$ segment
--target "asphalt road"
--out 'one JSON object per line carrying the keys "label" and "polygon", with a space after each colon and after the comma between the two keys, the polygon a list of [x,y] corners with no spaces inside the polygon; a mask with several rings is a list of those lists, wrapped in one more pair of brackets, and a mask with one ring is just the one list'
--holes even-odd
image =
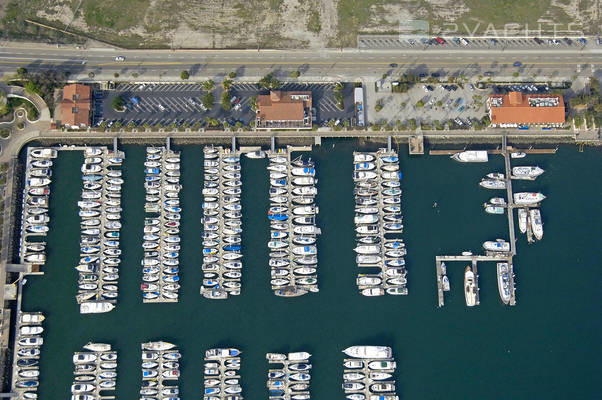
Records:
{"label": "asphalt road", "polygon": [[[287,77],[291,71],[297,70],[301,72],[301,80],[319,81],[379,78],[384,73],[398,74],[409,70],[414,72],[439,71],[445,73],[462,73],[468,76],[491,72],[497,76],[511,76],[516,70],[525,75],[543,75],[551,77],[598,74],[602,61],[602,48],[570,49],[527,49],[523,50],[473,49],[441,49],[364,50],[282,51],[269,50],[173,51],[150,51],[102,49],[38,48],[5,47],[0,49],[0,72],[12,72],[21,65],[32,71],[55,69],[70,71],[72,77],[86,79],[90,71],[95,74],[94,79],[113,79],[113,73],[119,73],[121,79],[126,78],[139,81],[178,80],[181,70],[190,70],[191,80],[210,78],[219,79],[234,70],[239,77],[257,78],[273,71],[280,77]],[[511,65],[516,61],[523,63],[520,69]],[[116,61],[115,56],[124,56],[126,61]]]}

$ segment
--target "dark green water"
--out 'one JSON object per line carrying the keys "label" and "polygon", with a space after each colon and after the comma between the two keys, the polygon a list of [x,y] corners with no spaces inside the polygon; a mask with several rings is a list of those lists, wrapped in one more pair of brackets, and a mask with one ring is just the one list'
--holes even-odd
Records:
{"label": "dark green water", "polygon": [[353,212],[352,152],[358,145],[352,141],[327,141],[310,155],[317,161],[319,220],[323,233],[319,240],[319,293],[291,299],[276,298],[269,289],[267,201],[268,186],[267,161],[243,159],[244,252],[243,295],[223,301],[209,301],[198,294],[201,280],[201,206],[202,152],[200,147],[182,147],[182,250],[180,254],[181,287],[179,304],[142,304],[140,291],[144,192],[143,187],[144,147],[125,146],[122,246],[119,305],[112,313],[80,316],[75,301],[80,232],[76,204],[81,192],[80,166],[83,159],[80,152],[61,152],[53,170],[48,260],[44,276],[28,278],[23,301],[23,310],[42,310],[46,316],[39,394],[41,399],[67,399],[72,378],[72,354],[90,340],[112,343],[119,353],[117,399],[137,399],[141,381],[140,342],[161,339],[176,343],[182,351],[180,388],[182,400],[201,397],[203,351],[214,346],[236,346],[242,350],[242,385],[246,399],[267,399],[265,352],[306,351],[313,353],[312,396],[316,399],[342,399],[342,348],[356,344],[392,345],[397,362],[397,391],[402,399],[462,399],[495,398],[533,399],[600,398],[598,371],[602,354],[600,343],[602,290],[600,187],[601,153],[596,149],[579,153],[572,147],[562,147],[556,156],[530,156],[521,162],[542,166],[547,172],[534,182],[516,184],[517,189],[540,190],[548,196],[543,205],[544,241],[529,246],[521,235],[515,265],[518,304],[515,308],[503,307],[498,295],[494,264],[479,264],[481,306],[467,310],[462,291],[463,263],[448,265],[452,289],[442,310],[437,308],[434,256],[438,254],[455,254],[468,249],[479,252],[483,241],[507,236],[506,217],[484,214],[481,204],[496,193],[479,188],[477,182],[485,173],[503,169],[502,157],[495,157],[487,164],[458,164],[445,157],[407,157],[406,147],[401,149],[403,204],[410,295],[397,297],[366,298],[359,295],[355,283]]}

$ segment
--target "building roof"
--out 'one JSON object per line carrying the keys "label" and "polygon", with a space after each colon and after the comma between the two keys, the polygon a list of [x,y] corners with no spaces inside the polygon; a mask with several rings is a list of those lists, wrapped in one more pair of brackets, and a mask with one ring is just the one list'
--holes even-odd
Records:
{"label": "building roof", "polygon": [[91,90],[90,86],[79,84],[72,84],[64,86],[63,90],[63,98],[61,102],[61,119],[63,125],[76,126],[88,125],[90,121],[91,99]]}
{"label": "building roof", "polygon": [[[269,95],[259,95],[256,102],[257,108],[257,118],[263,121],[302,121],[304,118],[304,110],[312,107],[311,91],[296,91],[292,92],[278,91],[271,91]],[[300,98],[295,98],[295,96],[309,96],[307,100]]]}
{"label": "building roof", "polygon": [[563,124],[565,121],[565,107],[562,95],[536,94],[524,94],[520,92],[511,92],[507,95],[490,95],[489,98],[491,123],[496,125],[503,124]]}

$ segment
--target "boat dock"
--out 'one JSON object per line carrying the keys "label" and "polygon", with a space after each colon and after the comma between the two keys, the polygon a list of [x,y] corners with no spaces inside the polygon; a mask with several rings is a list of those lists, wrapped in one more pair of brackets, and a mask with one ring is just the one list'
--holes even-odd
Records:
{"label": "boat dock", "polygon": [[27,151],[22,207],[20,246],[20,264],[27,265],[25,273],[38,272],[41,266],[45,264],[46,258],[45,248],[47,243],[42,239],[48,234],[48,224],[50,219],[48,215],[50,187],[52,172],[52,159],[56,158],[58,154],[57,150],[53,148],[30,147]]}
{"label": "boat dock", "polygon": [[85,352],[75,352],[73,357],[74,371],[74,380],[71,389],[73,396],[82,395],[92,396],[89,398],[108,400],[115,399],[115,396],[101,394],[101,392],[114,391],[116,387],[117,371],[117,352],[111,349],[110,344],[90,343],[83,348],[93,349]]}
{"label": "boat dock", "polygon": [[[504,146],[500,149],[491,149],[487,150],[488,154],[495,155],[499,155],[504,153],[505,149],[510,153],[518,152],[522,152],[526,154],[556,154],[557,150],[556,148],[552,149],[541,148],[541,149],[532,148],[524,149],[515,148],[513,147]],[[463,149],[429,149],[429,155],[452,155],[459,152],[463,151]],[[506,136],[502,136],[503,140],[506,141]]]}
{"label": "boat dock", "polygon": [[359,267],[369,267],[372,272],[359,274],[356,282],[361,294],[365,296],[380,296],[385,294],[398,295],[408,295],[405,263],[406,248],[401,235],[403,231],[401,208],[401,201],[400,176],[397,153],[391,150],[381,149],[374,153],[366,153],[354,152],[355,210],[355,218],[357,242],[356,253],[356,262]]}
{"label": "boat dock", "polygon": [[[512,306],[516,305],[515,296],[514,278],[512,262],[513,256],[508,253],[502,253],[498,254],[493,253],[486,255],[456,255],[436,256],[436,269],[438,300],[438,307],[444,307],[444,293],[442,281],[442,277],[447,274],[442,267],[442,262],[470,262],[472,270],[475,275],[475,283],[477,288],[476,301],[476,305],[480,305],[478,281],[478,262],[508,262],[510,269],[510,282],[511,294],[510,305]],[[449,268],[449,264],[446,264],[446,269]]]}
{"label": "boat dock", "polygon": [[242,400],[242,388],[240,384],[240,376],[239,372],[241,359],[239,350],[232,348],[215,348],[206,351],[204,359],[205,363],[204,368],[204,389],[203,400],[232,399]]}
{"label": "boat dock", "polygon": [[269,391],[269,397],[285,400],[293,400],[299,397],[292,397],[298,395],[301,398],[310,398],[310,390],[311,370],[312,366],[309,362],[311,354],[304,352],[297,352],[286,355],[278,353],[270,353],[266,354],[266,358],[270,364],[282,364],[281,368],[268,370],[268,379],[266,385]]}
{"label": "boat dock", "polygon": [[303,160],[301,156],[293,160],[292,152],[309,151],[312,147],[299,147],[287,146],[287,148],[268,152],[270,180],[270,208],[267,215],[271,225],[270,239],[268,246],[270,250],[271,288],[277,296],[292,297],[319,291],[317,277],[317,236],[322,232],[317,226],[317,215],[320,209],[314,204],[317,193],[317,184],[315,164],[311,159]]}
{"label": "boat dock", "polygon": [[12,379],[13,391],[16,395],[16,399],[25,399],[26,392],[30,397],[37,392],[39,381],[39,365],[40,351],[43,340],[41,332],[35,334],[34,332],[41,330],[44,317],[41,312],[34,312],[26,313],[18,311],[15,332],[14,349],[12,369]]}
{"label": "boat dock", "polygon": [[160,398],[176,398],[179,393],[179,389],[177,383],[180,375],[179,362],[181,355],[175,345],[165,342],[149,342],[141,344],[142,354],[142,386],[140,392],[141,397],[152,397],[157,396]]}
{"label": "boat dock", "polygon": [[345,358],[343,363],[344,367],[343,376],[343,389],[346,396],[355,393],[365,395],[364,399],[381,398],[391,399],[397,398],[394,377],[396,366],[395,360],[392,358]]}
{"label": "boat dock", "polygon": [[203,260],[202,269],[204,276],[200,291],[205,298],[216,299],[224,299],[231,295],[240,295],[241,291],[242,261],[242,241],[241,237],[242,229],[242,208],[240,200],[242,188],[241,174],[240,153],[227,148],[210,146],[204,148],[204,180],[202,193],[204,198],[202,206],[203,210]]}
{"label": "boat dock", "polygon": [[[120,167],[125,156],[123,152],[112,152],[106,147],[85,148],[84,153],[85,159],[81,169],[83,185],[82,200],[78,202],[81,225],[80,257],[79,264],[75,269],[79,271],[77,304],[104,302],[111,303],[117,303],[119,270],[121,250],[119,248],[119,233],[121,226],[121,186],[123,182],[121,175],[121,170],[113,167]],[[80,312],[85,313],[85,307],[80,307]]]}
{"label": "boat dock", "polygon": [[180,153],[163,147],[147,147],[145,166],[145,184],[146,195],[145,212],[151,215],[145,218],[143,242],[142,246],[145,252],[142,262],[143,283],[141,286],[144,303],[173,302],[178,302],[179,278],[179,256],[180,244],[179,230],[181,209],[179,199],[180,183]]}

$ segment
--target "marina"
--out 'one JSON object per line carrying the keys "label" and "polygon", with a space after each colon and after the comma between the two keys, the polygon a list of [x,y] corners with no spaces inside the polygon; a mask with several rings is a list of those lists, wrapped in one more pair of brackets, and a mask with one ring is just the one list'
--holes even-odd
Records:
{"label": "marina", "polygon": [[381,149],[374,153],[353,152],[354,166],[353,179],[355,183],[355,217],[354,217],[357,245],[354,250],[358,267],[369,268],[367,273],[359,273],[356,282],[362,296],[407,295],[407,272],[405,265],[406,248],[401,235],[403,231],[403,218],[401,212],[401,172],[399,172],[399,160],[396,152],[385,149]]}
{"label": "marina", "polygon": [[142,355],[142,383],[140,391],[140,400],[153,399],[174,399],[179,398],[179,389],[177,382],[180,376],[179,361],[182,355],[174,344],[162,341],[141,343]]}
{"label": "marina", "polygon": [[168,302],[178,302],[179,285],[179,262],[180,240],[179,232],[181,213],[179,194],[182,187],[180,183],[180,153],[172,150],[168,147],[147,147],[146,152],[144,188],[146,192],[144,209],[148,216],[144,219],[143,240],[144,257],[141,262],[143,275],[141,287],[143,302],[147,303]]}
{"label": "marina", "polygon": [[239,350],[234,348],[215,348],[206,350],[204,360],[204,389],[203,400],[216,400],[220,399],[227,400],[242,400],[243,398],[239,372],[241,359]]}
{"label": "marina", "polygon": [[267,245],[270,251],[271,287],[275,294],[282,297],[294,297],[319,291],[317,275],[318,261],[316,240],[321,231],[317,224],[317,216],[319,209],[315,204],[317,178],[315,164],[311,159],[305,160],[300,156],[291,160],[291,152],[306,150],[305,148],[295,148],[289,145],[287,148],[268,152],[270,183],[270,207],[268,211],[268,219],[270,223],[270,240]]}
{"label": "marina", "polygon": [[12,381],[17,400],[37,398],[37,391],[39,384],[39,361],[43,339],[42,335],[43,331],[42,323],[44,319],[43,313],[37,312],[26,313],[22,312],[18,314],[16,329],[16,334],[14,348],[14,354],[12,370]]}
{"label": "marina", "polygon": [[202,265],[203,279],[200,292],[205,298],[214,299],[224,299],[231,295],[240,295],[241,291],[242,263],[242,208],[240,200],[242,189],[240,153],[226,148],[208,146],[203,149],[204,169],[204,179],[202,191],[203,197],[203,219],[202,248],[203,261]]}
{"label": "marina", "polygon": [[44,240],[49,230],[48,226],[50,219],[48,214],[53,160],[57,157],[58,153],[56,149],[50,148],[32,147],[28,149],[25,170],[25,176],[23,194],[21,223],[20,264],[30,264],[29,272],[38,272],[40,268],[46,261],[46,244]]}
{"label": "marina", "polygon": [[312,366],[309,362],[310,354],[306,352],[295,352],[286,354],[278,353],[267,353],[266,358],[270,364],[281,364],[282,368],[269,369],[268,374],[267,387],[269,391],[269,399],[274,400],[307,400],[311,398],[310,391],[311,370]]}
{"label": "marina", "polygon": [[110,344],[88,342],[83,348],[88,351],[80,352],[75,352],[73,356],[74,372],[74,380],[71,386],[72,400],[108,400],[115,399],[115,395],[108,395],[104,392],[112,392],[116,390],[117,374],[117,352],[112,349]]}
{"label": "marina", "polygon": [[111,311],[117,301],[118,293],[119,264],[121,263],[120,237],[121,219],[121,189],[123,182],[122,173],[119,168],[122,164],[125,156],[123,152],[110,152],[107,147],[89,147],[84,149],[84,162],[81,168],[83,185],[82,196],[78,204],[81,221],[80,256],[79,264],[74,268],[79,272],[77,302],[80,306],[80,313],[95,313]]}
{"label": "marina", "polygon": [[344,369],[343,374],[343,382],[342,387],[345,394],[345,398],[349,400],[398,400],[394,378],[396,367],[396,363],[392,355],[392,351],[390,347],[380,346],[352,346],[342,351],[351,358],[345,358],[343,362]]}

